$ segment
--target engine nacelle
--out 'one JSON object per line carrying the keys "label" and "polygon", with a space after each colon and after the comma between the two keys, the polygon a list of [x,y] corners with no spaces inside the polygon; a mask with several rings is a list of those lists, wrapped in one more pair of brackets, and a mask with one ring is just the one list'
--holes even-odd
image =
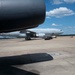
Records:
{"label": "engine nacelle", "polygon": [[45,11],[46,13],[45,8],[44,0],[0,0],[0,32],[5,32],[18,30],[30,28],[35,27],[44,22],[45,18]]}

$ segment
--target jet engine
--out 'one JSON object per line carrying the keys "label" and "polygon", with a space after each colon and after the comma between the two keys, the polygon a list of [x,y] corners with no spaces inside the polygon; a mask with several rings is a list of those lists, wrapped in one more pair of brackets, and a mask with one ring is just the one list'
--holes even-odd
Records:
{"label": "jet engine", "polygon": [[44,22],[45,18],[45,11],[46,13],[45,9],[45,5],[44,0],[0,0],[0,33],[5,32],[13,31],[25,29],[36,27],[40,24]]}

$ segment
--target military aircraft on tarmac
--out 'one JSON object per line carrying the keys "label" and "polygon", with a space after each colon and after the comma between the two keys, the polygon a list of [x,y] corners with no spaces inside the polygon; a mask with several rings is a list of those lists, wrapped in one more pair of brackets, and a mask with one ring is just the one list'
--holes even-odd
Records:
{"label": "military aircraft on tarmac", "polygon": [[25,38],[25,40],[30,40],[32,38],[42,38],[46,40],[49,40],[55,37],[55,38],[59,35],[63,33],[64,32],[60,29],[48,28],[36,28],[32,29],[29,29],[18,31],[6,33],[1,33],[0,36],[3,36],[4,38],[8,37],[12,38],[13,37],[21,38]]}

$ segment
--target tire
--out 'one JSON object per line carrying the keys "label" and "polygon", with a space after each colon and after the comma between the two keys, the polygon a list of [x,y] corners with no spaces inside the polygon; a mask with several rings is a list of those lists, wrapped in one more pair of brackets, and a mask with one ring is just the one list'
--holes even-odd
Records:
{"label": "tire", "polygon": [[44,39],[46,40],[54,39],[51,37],[47,37],[47,38]]}
{"label": "tire", "polygon": [[31,38],[29,37],[25,37],[25,40],[31,40]]}

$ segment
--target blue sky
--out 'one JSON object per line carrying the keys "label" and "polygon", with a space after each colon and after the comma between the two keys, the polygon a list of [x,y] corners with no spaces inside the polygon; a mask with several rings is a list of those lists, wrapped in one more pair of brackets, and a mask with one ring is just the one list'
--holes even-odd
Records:
{"label": "blue sky", "polygon": [[55,28],[62,29],[64,32],[64,34],[75,34],[75,0],[45,0],[46,8],[46,17],[45,21],[41,26],[40,24],[39,28]]}

